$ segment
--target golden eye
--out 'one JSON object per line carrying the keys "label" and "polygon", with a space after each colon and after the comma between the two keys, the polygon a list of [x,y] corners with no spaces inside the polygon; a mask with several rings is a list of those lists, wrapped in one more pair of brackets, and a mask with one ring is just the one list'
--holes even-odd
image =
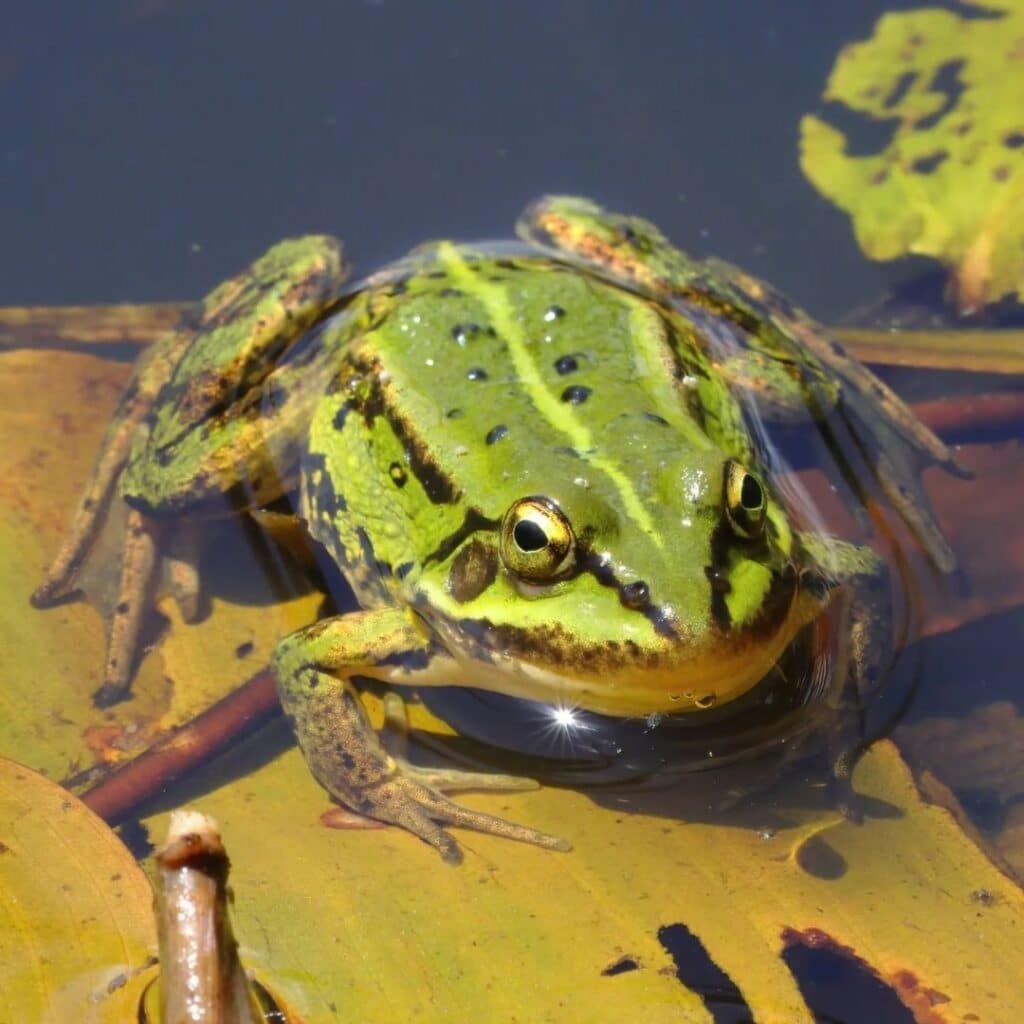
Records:
{"label": "golden eye", "polygon": [[755,539],[763,533],[766,521],[767,505],[767,496],[759,479],[737,462],[729,461],[725,468],[725,478],[724,497],[726,515],[733,530],[739,537],[750,540]]}
{"label": "golden eye", "polygon": [[544,496],[532,496],[517,500],[503,517],[501,532],[501,554],[505,567],[516,576],[527,582],[537,584],[551,582],[570,571],[574,567],[576,542],[572,527],[562,511],[554,502]]}

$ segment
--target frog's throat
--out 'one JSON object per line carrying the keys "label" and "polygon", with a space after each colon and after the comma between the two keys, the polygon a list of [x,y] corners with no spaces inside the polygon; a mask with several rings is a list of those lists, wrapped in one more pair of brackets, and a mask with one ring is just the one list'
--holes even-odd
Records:
{"label": "frog's throat", "polygon": [[736,700],[754,688],[779,661],[799,630],[821,612],[822,604],[811,595],[795,592],[786,614],[774,629],[712,632],[703,643],[681,642],[628,652],[607,648],[580,648],[565,634],[556,642],[557,630],[554,626],[550,645],[533,634],[516,645],[513,627],[497,628],[485,623],[461,623],[458,629],[446,628],[445,623],[432,622],[442,645],[424,668],[413,671],[402,682],[411,685],[451,685],[471,687],[540,702],[621,717],[643,716],[654,713],[698,712]]}

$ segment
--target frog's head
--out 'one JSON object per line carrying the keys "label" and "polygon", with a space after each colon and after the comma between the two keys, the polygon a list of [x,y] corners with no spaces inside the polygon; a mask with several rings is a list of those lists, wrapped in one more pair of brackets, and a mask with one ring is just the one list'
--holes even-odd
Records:
{"label": "frog's head", "polygon": [[617,475],[607,467],[584,478],[565,473],[554,487],[505,494],[507,505],[489,526],[470,533],[452,556],[420,582],[434,593],[419,605],[456,659],[472,663],[465,676],[484,688],[620,715],[699,710],[737,698],[763,679],[798,630],[821,604],[820,583],[809,589],[801,585],[799,546],[784,509],[761,475],[711,446],[705,451],[667,454],[646,473]]}

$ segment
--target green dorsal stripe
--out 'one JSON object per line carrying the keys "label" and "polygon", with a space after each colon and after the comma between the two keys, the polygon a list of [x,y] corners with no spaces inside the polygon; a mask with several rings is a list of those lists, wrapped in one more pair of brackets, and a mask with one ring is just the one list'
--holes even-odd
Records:
{"label": "green dorsal stripe", "polygon": [[649,536],[659,549],[663,549],[663,542],[629,478],[617,465],[594,452],[594,444],[590,431],[575,415],[573,406],[563,403],[545,384],[537,364],[531,356],[522,325],[511,308],[505,288],[474,273],[455,246],[445,241],[438,246],[438,260],[463,291],[474,296],[483,304],[499,337],[504,340],[520,382],[539,413],[554,428],[566,436],[570,445],[587,459],[588,463],[607,475],[618,491],[625,511],[641,530]]}

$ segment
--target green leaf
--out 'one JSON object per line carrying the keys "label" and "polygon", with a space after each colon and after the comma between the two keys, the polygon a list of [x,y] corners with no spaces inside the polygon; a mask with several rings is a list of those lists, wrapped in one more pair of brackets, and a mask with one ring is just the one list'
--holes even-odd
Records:
{"label": "green leaf", "polygon": [[852,216],[857,239],[867,256],[882,261],[913,253],[935,257],[952,268],[951,292],[963,313],[1012,293],[1024,298],[1024,2],[1004,0],[981,7],[973,18],[934,8],[886,15],[878,21],[872,39],[843,48],[832,71],[824,96],[863,115],[880,130],[891,129],[891,138],[881,150],[866,154],[853,153],[851,140],[821,117],[807,114],[801,121],[800,158],[803,172],[821,192]]}

